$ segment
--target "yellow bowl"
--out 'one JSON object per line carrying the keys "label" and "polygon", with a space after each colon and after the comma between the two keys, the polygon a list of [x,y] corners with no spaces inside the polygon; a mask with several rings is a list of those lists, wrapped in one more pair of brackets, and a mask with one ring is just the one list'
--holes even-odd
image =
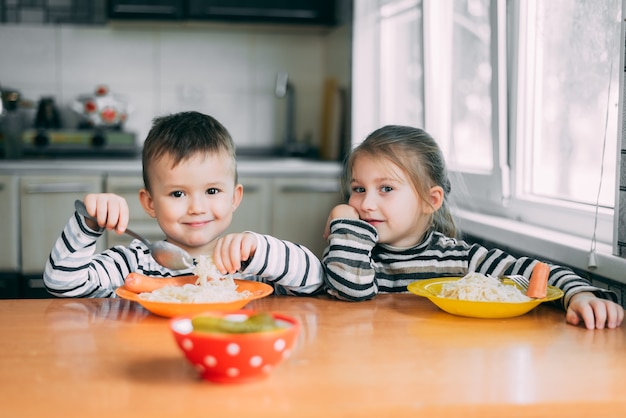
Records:
{"label": "yellow bowl", "polygon": [[[530,311],[540,304],[544,302],[560,299],[563,295],[563,291],[553,286],[548,286],[546,297],[541,299],[532,299],[526,302],[503,302],[471,301],[448,298],[438,296],[444,283],[456,281],[461,277],[447,277],[424,280],[420,280],[412,283],[407,286],[408,290],[413,294],[427,298],[442,310],[451,314],[462,316],[480,318],[509,318],[523,315]],[[512,284],[519,287],[516,283],[510,282]]]}
{"label": "yellow bowl", "polygon": [[233,279],[238,286],[236,291],[240,292],[248,290],[252,293],[249,297],[230,302],[216,303],[184,303],[162,302],[150,301],[139,298],[138,294],[129,290],[123,286],[116,288],[116,294],[121,298],[136,302],[152,313],[160,316],[167,317],[183,316],[196,314],[208,311],[231,311],[241,309],[251,301],[265,297],[273,293],[273,287],[265,283],[248,280]]}

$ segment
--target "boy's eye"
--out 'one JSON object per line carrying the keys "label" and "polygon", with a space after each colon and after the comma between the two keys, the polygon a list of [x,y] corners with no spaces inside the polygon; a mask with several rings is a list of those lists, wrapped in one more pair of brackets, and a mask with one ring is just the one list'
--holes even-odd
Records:
{"label": "boy's eye", "polygon": [[389,192],[393,190],[393,188],[389,186],[382,186],[381,189],[381,191],[387,193],[385,192]]}
{"label": "boy's eye", "polygon": [[184,196],[184,193],[181,191],[175,191],[171,193],[171,197],[172,196],[176,198],[178,198]]}
{"label": "boy's eye", "polygon": [[215,188],[211,188],[207,189],[206,193],[210,195],[213,195],[219,193],[219,189]]}

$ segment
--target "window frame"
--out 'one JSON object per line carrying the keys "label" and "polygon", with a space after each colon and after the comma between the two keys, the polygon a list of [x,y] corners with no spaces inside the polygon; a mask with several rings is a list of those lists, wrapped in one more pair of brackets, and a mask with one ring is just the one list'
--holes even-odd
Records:
{"label": "window frame", "polygon": [[[491,100],[492,118],[491,122],[492,148],[492,168],[490,172],[462,171],[449,167],[452,189],[450,200],[456,206],[491,214],[504,215],[502,208],[510,195],[507,131],[507,106],[506,3],[501,0],[491,0],[490,4],[489,19],[492,27],[490,41],[490,58],[492,70],[491,91]],[[436,138],[448,138],[451,134],[452,114],[443,110],[451,107],[442,101],[450,97],[447,67],[452,65],[449,61],[439,58],[437,49],[430,40],[438,37],[437,29],[445,25],[441,20],[446,20],[445,2],[424,0],[425,80],[426,103],[425,128]]]}
{"label": "window frame", "polygon": [[[528,121],[533,117],[533,112],[527,107],[535,101],[531,94],[533,90],[527,85],[533,82],[519,63],[527,48],[525,37],[520,36],[528,14],[528,8],[533,6],[533,1],[526,2],[512,2],[508,5],[509,9],[507,25],[512,29],[508,31],[509,71],[511,76],[509,105],[511,129],[509,133],[511,176],[511,193],[510,202],[503,215],[521,222],[539,226],[591,240],[595,229],[596,241],[608,244],[612,244],[614,233],[614,208],[598,207],[596,220],[596,206],[587,204],[573,202],[555,198],[539,197],[525,193],[523,186],[522,169],[525,140],[531,137],[527,131],[531,125]],[[607,154],[613,151],[606,149]],[[527,106],[520,106],[520,102]]]}

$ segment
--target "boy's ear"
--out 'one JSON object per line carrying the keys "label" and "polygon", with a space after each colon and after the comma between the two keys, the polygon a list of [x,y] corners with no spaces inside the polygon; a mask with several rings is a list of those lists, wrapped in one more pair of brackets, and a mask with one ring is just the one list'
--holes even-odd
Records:
{"label": "boy's ear", "polygon": [[145,212],[152,218],[156,218],[154,207],[154,203],[149,192],[145,188],[141,188],[139,192],[139,200]]}
{"label": "boy's ear", "polygon": [[433,213],[437,211],[442,206],[444,198],[444,192],[442,186],[434,186],[430,188],[428,198],[428,204],[425,205],[424,211],[427,213]]}
{"label": "boy's ear", "polygon": [[243,197],[243,188],[242,184],[237,184],[235,187],[233,195],[233,203],[232,201],[233,212],[237,209],[241,202]]}

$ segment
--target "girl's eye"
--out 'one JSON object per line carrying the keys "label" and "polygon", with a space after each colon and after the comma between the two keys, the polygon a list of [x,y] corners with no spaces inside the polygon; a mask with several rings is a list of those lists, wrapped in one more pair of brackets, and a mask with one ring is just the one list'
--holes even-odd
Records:
{"label": "girl's eye", "polygon": [[366,190],[362,187],[360,187],[356,186],[352,188],[352,192],[355,193],[362,193]]}
{"label": "girl's eye", "polygon": [[172,196],[176,198],[179,198],[185,195],[184,194],[182,191],[175,191],[171,193],[171,197]]}
{"label": "girl's eye", "polygon": [[219,189],[215,188],[209,188],[206,192],[207,194],[212,195],[219,193]]}
{"label": "girl's eye", "polygon": [[390,192],[394,189],[393,188],[389,186],[382,186],[381,189],[381,191],[385,193]]}

